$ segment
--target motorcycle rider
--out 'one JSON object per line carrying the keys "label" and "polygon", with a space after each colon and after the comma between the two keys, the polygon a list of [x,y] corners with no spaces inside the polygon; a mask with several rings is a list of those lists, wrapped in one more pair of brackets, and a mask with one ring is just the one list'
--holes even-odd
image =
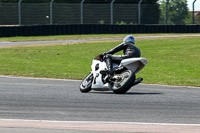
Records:
{"label": "motorcycle rider", "polygon": [[[108,69],[107,72],[108,76],[104,79],[106,80],[111,79],[112,81],[112,76],[113,72],[112,67],[112,63],[118,63],[118,64],[124,59],[138,57],[142,56],[141,55],[140,49],[135,45],[135,40],[133,36],[132,35],[128,35],[123,39],[123,43],[122,43],[110,50],[102,54],[100,54],[100,57],[104,59],[106,63]],[[124,55],[112,55],[120,51],[123,50]]]}

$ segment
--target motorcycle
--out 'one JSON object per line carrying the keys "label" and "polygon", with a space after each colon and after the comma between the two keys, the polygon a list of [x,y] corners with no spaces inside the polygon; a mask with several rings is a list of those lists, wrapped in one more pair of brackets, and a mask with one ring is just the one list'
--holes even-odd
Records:
{"label": "motorcycle", "polygon": [[80,85],[80,90],[82,93],[86,93],[92,91],[90,90],[101,91],[107,91],[112,90],[114,93],[119,94],[123,94],[127,92],[130,88],[142,82],[143,80],[144,79],[140,77],[136,79],[136,78],[135,74],[142,70],[147,63],[147,59],[142,57],[143,58],[130,58],[122,60],[120,64],[113,63],[113,70],[112,79],[107,79],[106,77],[108,73],[107,72],[107,68],[106,64],[99,54],[98,56],[97,56],[93,59],[92,64],[91,66],[92,70],[82,81]]}

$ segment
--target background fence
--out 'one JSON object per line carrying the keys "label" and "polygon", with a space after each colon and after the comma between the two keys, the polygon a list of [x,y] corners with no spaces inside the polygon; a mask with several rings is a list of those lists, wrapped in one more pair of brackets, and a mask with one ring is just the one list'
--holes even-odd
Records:
{"label": "background fence", "polygon": [[[20,0],[16,3],[0,2],[0,25],[24,25],[43,24],[41,25],[50,24],[116,24],[120,25],[127,24],[192,24],[197,23],[195,24],[200,24],[200,12],[190,11],[187,9],[184,10],[180,9],[178,14],[176,7],[170,5],[174,5],[172,0],[171,3],[167,0],[163,3],[149,4],[142,4],[142,0],[138,0],[138,4],[114,3],[118,0],[108,0],[111,2],[103,3],[85,3],[85,0],[82,0],[78,3],[55,3],[56,0],[52,0],[48,3],[24,3],[23,0]],[[185,14],[184,18],[178,18],[180,16],[183,14]],[[177,5],[179,8],[185,5]],[[177,20],[172,21],[177,18]]]}
{"label": "background fence", "polygon": [[0,25],[18,25],[47,24],[120,24],[158,24],[160,16],[159,4],[142,4],[140,5],[136,4],[131,4],[115,3],[114,4],[115,0],[113,0],[109,3],[100,4],[84,3],[84,0],[80,3],[57,3],[53,0],[49,3],[24,3],[23,0],[19,0],[18,3],[6,3],[0,2]]}
{"label": "background fence", "polygon": [[[50,24],[116,24],[120,25],[129,24],[200,24],[200,12],[194,10],[195,5],[193,2],[193,12],[188,10],[186,2],[184,5],[184,1],[180,2],[166,0],[161,3],[149,4],[145,4],[141,2],[144,0],[138,0],[138,4],[117,3],[116,0],[107,0],[107,3],[86,3],[87,0],[81,0],[77,3],[57,3],[56,0],[49,0],[49,3],[29,3],[23,2],[26,0],[13,0],[17,3],[4,2],[0,2],[0,25],[24,25],[43,24],[41,25]],[[177,8],[172,6],[177,5]],[[174,2],[178,2],[175,5]]]}

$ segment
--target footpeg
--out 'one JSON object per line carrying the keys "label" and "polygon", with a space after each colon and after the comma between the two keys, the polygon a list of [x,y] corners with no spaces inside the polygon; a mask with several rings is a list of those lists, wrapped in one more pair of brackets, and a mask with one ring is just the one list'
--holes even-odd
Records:
{"label": "footpeg", "polygon": [[142,82],[143,80],[144,79],[140,77],[136,79],[134,85],[136,85]]}

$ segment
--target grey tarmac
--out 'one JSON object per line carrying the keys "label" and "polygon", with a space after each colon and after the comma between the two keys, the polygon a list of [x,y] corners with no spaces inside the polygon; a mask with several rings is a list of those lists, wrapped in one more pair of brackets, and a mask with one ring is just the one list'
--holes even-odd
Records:
{"label": "grey tarmac", "polygon": [[[184,87],[142,84],[139,85],[132,88],[126,94],[122,95],[113,94],[112,91],[104,92],[90,91],[92,92],[84,94],[79,91],[79,85],[81,81],[77,80],[50,79],[42,78],[31,78],[7,76],[0,76],[0,120],[19,120],[18,124],[22,124],[24,120],[40,122],[43,121],[48,123],[49,121],[64,122],[76,122],[74,126],[77,128],[73,129],[56,129],[60,131],[66,130],[73,133],[74,131],[84,133],[87,129],[81,129],[76,126],[81,124],[77,122],[84,122],[89,125],[98,123],[95,125],[104,126],[97,131],[88,126],[90,130],[88,130],[97,132],[102,131],[108,132],[119,131],[118,127],[129,124],[131,131],[124,130],[120,132],[152,132],[156,130],[150,130],[149,126],[155,129],[160,129],[161,131],[171,132],[171,130],[166,130],[166,126],[170,129],[177,131],[182,126],[185,132],[193,130],[192,132],[199,131],[200,117],[200,87]],[[22,127],[12,126],[0,126],[0,130],[8,131],[14,128],[17,130],[22,130]],[[105,125],[109,123],[113,123],[112,127],[117,130],[106,130]],[[31,130],[32,128],[40,130],[50,130],[50,128],[46,128],[28,127],[23,130]],[[148,130],[143,131],[135,130],[136,126],[140,126]],[[149,123],[147,124],[140,124],[142,123]],[[11,129],[7,127],[12,127]]]}

